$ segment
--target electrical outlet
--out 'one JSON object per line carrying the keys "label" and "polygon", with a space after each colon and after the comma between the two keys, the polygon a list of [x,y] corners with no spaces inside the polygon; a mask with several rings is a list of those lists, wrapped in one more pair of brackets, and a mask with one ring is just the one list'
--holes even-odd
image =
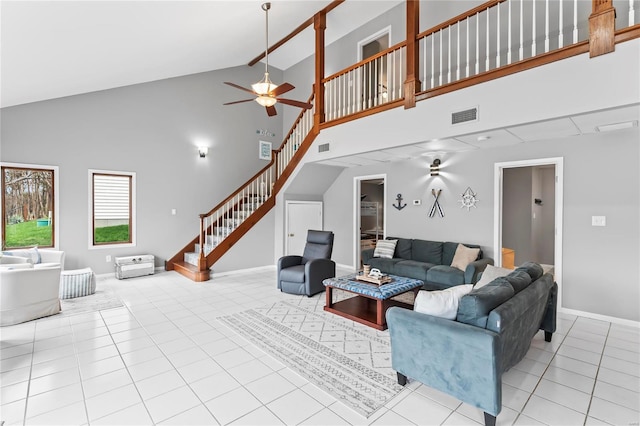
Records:
{"label": "electrical outlet", "polygon": [[111,255],[106,255],[106,262],[111,262],[112,258],[111,260]]}
{"label": "electrical outlet", "polygon": [[592,226],[606,226],[606,216],[592,216]]}

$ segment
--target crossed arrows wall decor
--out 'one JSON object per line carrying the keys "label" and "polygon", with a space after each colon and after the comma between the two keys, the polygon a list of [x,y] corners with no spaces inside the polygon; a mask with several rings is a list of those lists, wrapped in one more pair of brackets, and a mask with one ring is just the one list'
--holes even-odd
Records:
{"label": "crossed arrows wall decor", "polygon": [[436,211],[437,209],[437,211],[440,216],[440,217],[444,217],[444,214],[438,200],[440,195],[442,191],[441,189],[436,190],[432,188],[431,192],[435,199],[430,211],[429,216],[430,218],[435,217]]}

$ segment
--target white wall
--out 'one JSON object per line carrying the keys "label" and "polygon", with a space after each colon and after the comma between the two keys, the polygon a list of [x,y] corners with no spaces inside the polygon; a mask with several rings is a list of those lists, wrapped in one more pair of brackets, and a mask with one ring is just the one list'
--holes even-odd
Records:
{"label": "white wall", "polygon": [[[244,98],[242,92],[225,85],[223,81],[245,82],[255,80],[255,70],[246,66],[198,74],[1,109],[1,161],[59,166],[60,184],[59,249],[66,251],[66,267],[70,269],[90,266],[98,273],[113,272],[113,264],[105,261],[106,255],[119,256],[148,253],[156,256],[156,266],[160,266],[199,233],[199,214],[208,211],[268,163],[258,159],[258,143],[260,139],[276,142],[283,139],[281,114],[270,119],[262,108],[252,102],[224,107],[223,102]],[[87,169],[137,172],[137,247],[88,249],[89,217]],[[252,256],[234,249],[216,266],[215,271],[273,264],[273,236],[263,230],[253,230],[240,246],[254,249]],[[208,158],[199,158],[197,148],[201,144],[209,147]],[[273,138],[256,134],[259,128],[275,134]],[[274,79],[281,80],[280,72],[274,69]],[[175,207],[177,215],[170,215]]]}

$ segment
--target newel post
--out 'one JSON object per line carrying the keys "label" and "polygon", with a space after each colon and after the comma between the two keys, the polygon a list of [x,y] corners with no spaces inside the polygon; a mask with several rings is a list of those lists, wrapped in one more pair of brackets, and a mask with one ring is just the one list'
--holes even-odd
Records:
{"label": "newel post", "polygon": [[589,18],[589,35],[590,57],[593,57],[612,52],[615,50],[615,8],[613,7],[612,0],[593,0],[592,12]]}
{"label": "newel post", "polygon": [[205,256],[204,251],[205,234],[204,223],[204,218],[207,216],[202,214],[200,216],[200,228],[199,243],[200,251],[199,249],[198,266],[198,270],[203,271],[207,269]]}
{"label": "newel post", "polygon": [[315,46],[315,68],[314,99],[315,110],[314,119],[314,128],[316,132],[319,130],[319,125],[325,121],[325,107],[324,86],[322,82],[324,78],[325,68],[325,40],[326,18],[326,13],[322,11],[314,14]]}
{"label": "newel post", "polygon": [[416,101],[415,94],[421,90],[421,83],[419,79],[419,45],[417,41],[417,36],[419,32],[419,0],[406,0],[406,64],[407,76],[404,85],[404,100],[405,98],[404,108],[406,109],[415,107]]}

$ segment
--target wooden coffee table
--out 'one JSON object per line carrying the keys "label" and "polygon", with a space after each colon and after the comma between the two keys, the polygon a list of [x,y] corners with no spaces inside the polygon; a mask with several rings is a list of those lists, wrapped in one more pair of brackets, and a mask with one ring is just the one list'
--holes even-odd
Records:
{"label": "wooden coffee table", "polygon": [[[326,302],[324,310],[374,328],[380,330],[387,329],[385,314],[387,309],[392,306],[397,306],[412,309],[412,305],[390,298],[409,292],[413,292],[415,297],[424,283],[420,280],[392,275],[392,282],[380,286],[356,280],[356,274],[351,274],[343,277],[329,278],[322,281],[326,288]],[[356,296],[333,303],[333,289],[338,289],[355,294]]]}

